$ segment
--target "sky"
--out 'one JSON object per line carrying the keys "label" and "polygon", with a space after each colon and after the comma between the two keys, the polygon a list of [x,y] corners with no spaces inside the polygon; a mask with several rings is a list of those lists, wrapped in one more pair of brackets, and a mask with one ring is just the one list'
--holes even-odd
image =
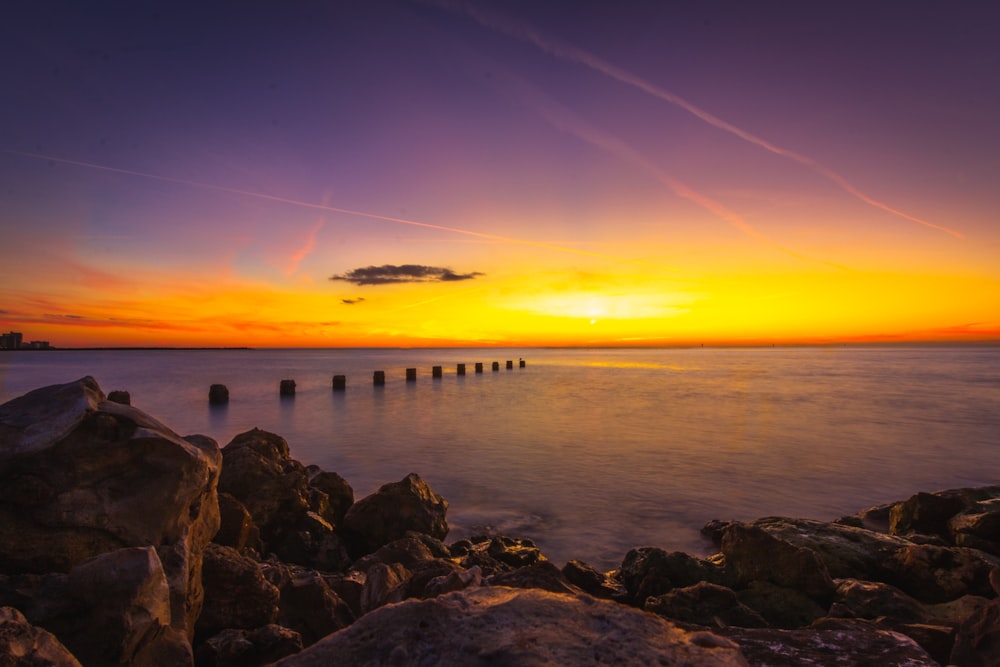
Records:
{"label": "sky", "polygon": [[1000,7],[997,3],[640,1],[601,2],[416,0],[265,2],[40,2],[6,6],[0,35],[0,328],[57,346],[247,346],[252,347],[788,344],[854,342],[1000,340]]}

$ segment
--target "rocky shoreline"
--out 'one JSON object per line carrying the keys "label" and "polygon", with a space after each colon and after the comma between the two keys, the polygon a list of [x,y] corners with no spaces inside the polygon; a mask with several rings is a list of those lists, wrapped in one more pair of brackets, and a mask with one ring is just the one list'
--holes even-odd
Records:
{"label": "rocky shoreline", "polygon": [[632,548],[613,572],[600,572],[578,560],[557,568],[529,539],[489,534],[448,543],[447,502],[414,473],[360,500],[340,475],[295,462],[283,437],[256,429],[238,435],[224,447],[203,436],[179,436],[113,392],[111,401],[90,378],[37,390],[0,406],[0,665],[196,665],[208,667],[270,665],[623,665],[1000,665],[1000,486],[924,493],[832,522],[770,517],[750,522],[712,521],[704,529],[720,552],[704,559],[651,547]]}

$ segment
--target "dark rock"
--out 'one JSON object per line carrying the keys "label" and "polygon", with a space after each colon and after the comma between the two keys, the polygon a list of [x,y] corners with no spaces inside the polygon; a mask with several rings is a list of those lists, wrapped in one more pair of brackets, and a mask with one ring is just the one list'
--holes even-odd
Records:
{"label": "dark rock", "polygon": [[725,520],[713,519],[706,523],[700,531],[705,537],[709,538],[716,548],[721,547],[722,536],[729,525],[737,522],[730,520]]}
{"label": "dark rock", "polygon": [[347,511],[354,502],[354,494],[351,485],[337,473],[322,471],[312,465],[307,469],[310,473],[309,485],[325,494],[327,498],[328,508],[320,514],[335,527],[340,526]]}
{"label": "dark rock", "polygon": [[482,582],[482,574],[479,566],[474,566],[468,570],[459,568],[448,573],[431,579],[413,596],[425,599],[452,592],[480,586]]}
{"label": "dark rock", "polygon": [[624,558],[617,575],[627,592],[627,602],[636,606],[642,606],[648,597],[661,595],[675,588],[691,586],[701,581],[721,584],[724,580],[723,573],[713,565],[682,552],[669,552],[653,547],[643,547],[630,550]]}
{"label": "dark rock", "polygon": [[220,527],[216,486],[221,458],[215,442],[199,435],[183,438],[136,408],[108,401],[93,378],[87,377],[76,382],[39,389],[0,406],[0,570],[10,573],[66,572],[84,560],[119,548],[155,546],[170,589],[172,626],[190,636],[201,607],[201,552]]}
{"label": "dark rock", "polygon": [[514,538],[503,536],[475,536],[470,538],[456,542],[450,546],[451,553],[463,568],[479,567],[485,576],[490,576],[545,560],[544,556],[531,540]]}
{"label": "dark rock", "polygon": [[733,642],[708,632],[683,630],[656,616],[618,604],[585,596],[570,596],[533,589],[482,587],[444,595],[428,600],[411,600],[377,609],[344,630],[326,638],[302,652],[276,663],[281,667],[388,665],[458,665],[477,667],[492,665],[583,665],[594,664],[726,667],[747,665]]}
{"label": "dark rock", "polygon": [[703,581],[688,587],[676,588],[665,594],[648,598],[644,606],[644,610],[675,620],[699,625],[721,627],[732,625],[755,628],[768,627],[768,623],[760,614],[739,601],[735,592],[728,588]]}
{"label": "dark rock", "polygon": [[859,666],[884,667],[939,667],[937,663],[913,640],[903,635],[879,629],[865,621],[840,620],[821,627],[794,630],[772,629],[757,629],[730,627],[717,631],[738,643],[749,665],[775,667],[855,667]]}
{"label": "dark rock", "polygon": [[58,639],[48,631],[32,626],[19,611],[11,607],[0,607],[0,665],[14,667],[81,667],[80,663]]}
{"label": "dark rock", "polygon": [[567,580],[587,593],[596,597],[604,599],[624,599],[627,594],[625,587],[609,573],[602,573],[583,561],[571,560],[566,563],[562,571]]}
{"label": "dark rock", "polygon": [[867,508],[853,515],[843,517],[835,521],[835,523],[851,527],[862,528],[871,531],[881,533],[888,533],[889,529],[890,515],[892,508],[896,503],[890,503]]}
{"label": "dark rock", "polygon": [[952,626],[914,623],[909,623],[890,625],[880,621],[879,625],[885,625],[886,629],[906,635],[918,643],[928,654],[932,659],[941,664],[949,664],[957,630]]}
{"label": "dark rock", "polygon": [[509,571],[494,575],[489,578],[489,584],[495,586],[505,586],[515,588],[536,588],[555,593],[561,593],[574,595],[584,593],[581,589],[569,582],[558,568],[549,561],[544,560]]}
{"label": "dark rock", "polygon": [[[406,598],[414,597],[427,598],[439,594],[444,591],[429,591],[428,587],[436,580],[467,572],[464,568],[450,560],[436,558],[429,560],[419,561],[408,566],[410,576],[406,584]],[[463,587],[452,589],[458,590]]]}
{"label": "dark rock", "polygon": [[915,533],[944,536],[948,536],[948,521],[966,507],[966,501],[958,494],[941,494],[917,493],[908,500],[894,505],[890,512],[889,533],[896,535],[904,535]]}
{"label": "dark rock", "polygon": [[237,499],[229,493],[219,493],[220,528],[212,541],[218,544],[231,547],[241,552],[247,546],[259,551],[261,548],[259,532],[248,509]]}
{"label": "dark rock", "polygon": [[788,629],[794,629],[804,627],[827,614],[827,610],[813,599],[796,589],[780,586],[764,581],[754,581],[746,588],[737,592],[737,596],[740,602],[758,613],[773,627]]}
{"label": "dark rock", "polygon": [[367,555],[357,561],[350,568],[366,573],[370,567],[377,563],[389,564],[394,563],[399,563],[407,567],[412,566],[419,562],[433,560],[435,556],[425,543],[414,535],[408,535],[383,546],[373,553]]}
{"label": "dark rock", "polygon": [[380,547],[404,536],[410,531],[427,534],[440,540],[445,538],[449,529],[446,519],[447,501],[432,491],[428,484],[416,474],[412,473],[399,482],[383,485],[377,492],[362,499],[350,507],[343,520],[344,535],[352,556],[359,557],[371,553]]}
{"label": "dark rock", "polygon": [[195,654],[195,667],[261,667],[272,663],[282,658],[300,652],[303,647],[301,636],[296,632],[278,625],[271,624],[250,630],[244,629],[226,629],[200,644]]}
{"label": "dark rock", "polygon": [[354,618],[361,616],[361,598],[363,593],[366,575],[356,571],[349,571],[345,573],[323,574],[324,581],[337,596],[346,603]]}
{"label": "dark rock", "polygon": [[835,598],[828,615],[832,617],[865,619],[872,620],[882,618],[893,624],[924,623],[931,619],[929,612],[920,602],[891,585],[880,582],[871,582],[852,579],[838,580]]}
{"label": "dark rock", "polygon": [[387,564],[383,563],[376,563],[368,570],[361,598],[361,608],[362,614],[366,614],[373,610],[386,604],[399,602],[405,599],[407,590],[406,584],[412,575],[402,564],[398,563]]}
{"label": "dark rock", "polygon": [[308,570],[298,570],[291,573],[280,587],[280,595],[278,624],[299,632],[304,646],[309,646],[325,636],[351,624],[355,617],[349,606],[333,590],[320,573]]}
{"label": "dark rock", "polygon": [[967,618],[958,630],[950,660],[951,664],[967,667],[1000,667],[1000,600],[994,600]]}
{"label": "dark rock", "polygon": [[131,398],[128,391],[116,390],[108,393],[107,400],[125,405],[131,405]]}
{"label": "dark rock", "polygon": [[725,556],[727,568],[734,578],[736,587],[744,587],[754,582],[769,582],[779,587],[793,589],[823,605],[828,605],[836,589],[824,561],[811,549],[797,546],[776,536],[756,525],[734,523],[726,528],[722,542],[722,551]]}
{"label": "dark rock", "polygon": [[241,555],[235,549],[216,544],[211,544],[206,548],[202,573],[205,592],[204,608],[195,627],[200,638],[210,637],[225,629],[251,629],[274,623],[278,614],[279,590],[266,580],[258,563]]}
{"label": "dark rock", "polygon": [[293,526],[286,526],[280,531],[272,531],[275,537],[270,549],[284,561],[306,565],[329,572],[343,571],[352,563],[343,542],[335,532],[332,526],[316,513],[310,511],[303,514]]}
{"label": "dark rock", "polygon": [[990,571],[1000,564],[1000,560],[977,550],[958,547],[944,547],[928,545],[911,545],[895,551],[885,563],[890,573],[889,582],[922,602],[937,603],[956,599],[967,594],[990,597],[994,594],[989,579]]}
{"label": "dark rock", "polygon": [[952,517],[949,522],[948,529],[955,545],[978,549],[1000,557],[1000,499],[979,503],[965,512]]}

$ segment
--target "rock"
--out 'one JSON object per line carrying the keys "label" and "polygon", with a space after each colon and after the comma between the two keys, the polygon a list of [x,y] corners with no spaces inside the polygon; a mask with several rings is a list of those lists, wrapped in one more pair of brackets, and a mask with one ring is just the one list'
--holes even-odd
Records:
{"label": "rock", "polygon": [[768,623],[760,614],[739,601],[735,592],[728,588],[703,581],[688,587],[676,588],[665,594],[648,598],[643,608],[647,611],[678,621],[706,626],[723,627],[731,625],[755,628],[768,627]]}
{"label": "rock", "polygon": [[324,639],[312,647],[275,664],[282,667],[389,665],[429,665],[448,666],[525,665],[696,665],[708,667],[747,665],[733,642],[705,631],[685,631],[657,616],[589,596],[570,596],[533,589],[485,587],[447,594],[428,600],[411,600],[381,608],[361,618],[350,627]]}
{"label": "rock", "polygon": [[325,636],[349,625],[354,621],[355,616],[350,607],[334,591],[319,572],[299,569],[294,571],[286,571],[286,577],[279,587],[280,595],[278,623],[300,633],[304,645],[308,646]]}
{"label": "rock", "polygon": [[170,590],[172,626],[190,635],[201,608],[201,551],[220,527],[216,486],[221,459],[216,442],[201,436],[182,438],[138,409],[106,400],[94,378],[86,377],[75,382],[38,389],[0,406],[0,570],[7,572],[65,572],[88,558],[125,547],[155,546]]}
{"label": "rock", "polygon": [[967,594],[989,597],[994,595],[989,579],[990,571],[1000,564],[1000,560],[977,550],[959,547],[945,547],[929,545],[912,545],[895,551],[885,563],[890,573],[888,581],[922,602],[938,603],[956,599]]}
{"label": "rock", "polygon": [[852,667],[862,665],[885,667],[939,667],[937,663],[914,641],[904,635],[879,629],[864,621],[840,620],[822,627],[792,630],[772,629],[757,629],[730,627],[718,632],[736,641],[749,664],[772,667]]}
{"label": "rock", "polygon": [[675,588],[691,586],[701,581],[708,581],[712,583],[723,583],[723,573],[713,565],[681,552],[669,552],[653,547],[644,547],[630,550],[626,555],[616,575],[627,591],[627,603],[642,607],[648,597],[661,595]]}
{"label": "rock", "polygon": [[343,571],[350,566],[351,560],[344,544],[331,525],[315,512],[310,511],[302,515],[294,525],[283,527],[280,531],[271,531],[277,535],[271,545],[271,550],[284,561],[301,564],[329,572]]}
{"label": "rock", "polygon": [[737,592],[737,597],[741,603],[760,614],[770,626],[787,629],[794,629],[807,626],[827,614],[827,610],[813,599],[796,589],[778,586],[766,581],[754,581],[747,588]]}
{"label": "rock", "polygon": [[306,469],[310,473],[309,482],[310,486],[324,493],[327,497],[328,508],[322,514],[324,518],[336,527],[340,526],[347,511],[354,502],[354,494],[351,485],[338,474],[334,472],[321,471],[316,466],[310,466]]}
{"label": "rock", "polygon": [[116,390],[110,392],[107,396],[107,400],[125,405],[131,405],[131,398],[128,391]]}
{"label": "rock", "polygon": [[807,519],[795,519],[780,517],[769,517],[756,520],[748,524],[764,531],[776,538],[793,546],[806,548],[816,553],[823,562],[832,578],[852,578],[864,580],[882,580],[886,573],[882,563],[893,551],[911,544],[909,540],[899,537],[886,535],[869,530],[836,523],[829,523]]}
{"label": "rock", "polygon": [[478,566],[473,566],[470,570],[458,569],[444,575],[440,575],[430,580],[416,596],[425,599],[468,588],[481,586],[482,582],[482,572]]}
{"label": "rock", "polygon": [[220,516],[220,528],[213,539],[215,543],[242,551],[246,546],[257,550],[261,549],[259,532],[248,509],[236,498],[228,493],[218,493]]}
{"label": "rock", "polygon": [[361,598],[361,608],[362,614],[366,614],[373,610],[386,604],[402,601],[406,596],[406,584],[412,575],[401,563],[386,564],[382,563],[376,563],[368,570]]}
{"label": "rock", "polygon": [[196,625],[198,636],[204,638],[213,636],[225,629],[251,629],[274,623],[278,614],[279,590],[266,580],[258,564],[232,548],[210,543],[205,551],[203,570],[203,580],[205,591],[205,604]]}
{"label": "rock", "polygon": [[569,560],[561,571],[568,581],[592,596],[604,599],[624,599],[627,593],[625,587],[609,573],[602,573],[583,561],[575,560]]}
{"label": "rock", "polygon": [[363,572],[367,572],[372,566],[378,563],[388,564],[397,563],[409,567],[423,561],[434,560],[435,556],[425,543],[413,535],[408,535],[383,546],[373,553],[367,555],[352,564],[351,569]]}
{"label": "rock", "polygon": [[1000,600],[993,601],[975,612],[959,627],[949,663],[963,667],[1000,667]]}
{"label": "rock", "polygon": [[722,541],[722,552],[725,556],[727,569],[735,579],[735,587],[744,587],[753,582],[769,582],[777,586],[795,590],[823,605],[828,605],[836,590],[825,563],[812,549],[801,547],[777,537],[758,525],[734,523],[725,529]]}
{"label": "rock", "polygon": [[408,531],[424,533],[440,540],[445,538],[449,529],[446,519],[447,501],[432,491],[428,484],[416,474],[412,473],[400,481],[384,485],[378,491],[353,504],[344,516],[343,527],[349,551],[356,557],[365,555],[392,541],[405,536]]}
{"label": "rock", "polygon": [[847,618],[856,618],[872,620],[882,618],[893,624],[924,623],[931,619],[931,615],[920,602],[891,585],[880,582],[871,582],[852,579],[838,580],[835,598],[828,615],[832,617]]}
{"label": "rock", "polygon": [[1000,556],[1000,501],[994,500],[987,502],[979,503],[967,512],[953,516],[949,521],[948,530],[955,545],[979,549],[996,556]]}
{"label": "rock", "polygon": [[58,639],[48,631],[32,626],[19,611],[11,607],[0,607],[0,665],[15,667],[81,667],[80,663]]}
{"label": "rock", "polygon": [[491,576],[545,560],[544,556],[531,540],[499,536],[491,536],[481,535],[458,541],[450,546],[451,553],[463,568],[479,567],[485,576]]}
{"label": "rock", "polygon": [[272,663],[282,658],[300,652],[303,647],[301,636],[296,632],[278,625],[271,624],[250,630],[244,629],[232,629],[224,630],[201,644],[195,654],[195,667],[261,667]]}
{"label": "rock", "polygon": [[535,588],[551,592],[575,595],[583,593],[582,589],[570,583],[558,568],[548,560],[544,560],[509,571],[497,574],[489,578],[489,584],[495,586],[503,586],[515,588]]}
{"label": "rock", "polygon": [[[941,664],[950,664],[950,656],[952,652],[956,634],[956,629],[952,626],[912,623],[905,623],[896,625],[887,626],[886,629],[906,635],[918,643],[928,654],[932,659]],[[878,625],[886,625],[883,621]]]}
{"label": "rock", "polygon": [[943,536],[948,536],[948,521],[965,508],[966,502],[961,496],[955,493],[932,494],[920,492],[903,502],[895,504],[890,511],[889,532],[894,535],[904,535],[915,533]]}

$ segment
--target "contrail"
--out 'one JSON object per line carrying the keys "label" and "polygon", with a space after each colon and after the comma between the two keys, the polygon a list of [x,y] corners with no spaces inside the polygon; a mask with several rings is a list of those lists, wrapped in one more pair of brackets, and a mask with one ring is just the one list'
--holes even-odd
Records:
{"label": "contrail", "polygon": [[442,225],[342,208],[241,189],[138,171],[35,153],[6,149],[6,153],[25,157],[154,180],[214,191],[244,196],[301,207],[437,230],[505,243],[535,247],[567,253],[631,263],[647,264],[670,270],[679,270],[673,267],[668,267],[639,260],[541,242],[509,237]]}
{"label": "contrail", "polygon": [[915,223],[944,232],[958,238],[965,238],[962,233],[903,212],[873,198],[861,191],[840,174],[809,157],[781,147],[736,126],[708,112],[679,96],[574,46],[540,34],[530,27],[507,20],[466,3],[449,0],[430,0],[433,4],[449,10],[462,12],[483,26],[516,39],[530,43],[561,60],[580,64],[620,82],[631,86],[680,108],[709,124],[768,151],[799,163],[822,175],[859,200],[875,208]]}

